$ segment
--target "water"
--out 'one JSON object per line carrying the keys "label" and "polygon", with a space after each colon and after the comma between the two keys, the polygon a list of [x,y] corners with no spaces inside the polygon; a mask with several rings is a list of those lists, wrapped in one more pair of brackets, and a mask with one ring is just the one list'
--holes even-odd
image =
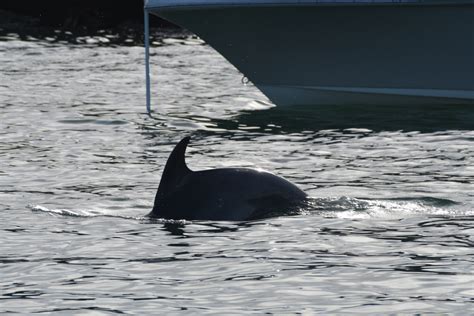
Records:
{"label": "water", "polygon": [[[195,39],[166,39],[152,49],[153,119],[145,116],[144,97],[143,51],[141,47],[81,45],[43,41],[21,41],[12,36],[0,42],[0,313],[31,313],[112,315],[117,314],[296,314],[349,314],[424,313],[466,315],[473,313],[474,293],[474,110],[468,106],[408,108],[276,108],[251,85],[241,85],[241,75],[212,49]],[[193,170],[228,166],[263,167],[294,182],[314,198],[309,206],[298,215],[243,223],[220,222],[152,221],[143,216],[150,211],[162,169],[171,149],[184,135],[193,135],[186,159]]]}

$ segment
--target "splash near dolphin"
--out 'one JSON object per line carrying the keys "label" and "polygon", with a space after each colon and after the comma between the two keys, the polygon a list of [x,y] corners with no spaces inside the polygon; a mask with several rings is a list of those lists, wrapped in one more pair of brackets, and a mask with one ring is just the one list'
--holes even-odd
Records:
{"label": "splash near dolphin", "polygon": [[241,221],[258,219],[290,213],[295,211],[306,200],[307,195],[295,185],[283,178],[265,171],[246,168],[223,168],[197,171],[193,171],[188,168],[185,161],[185,152],[191,137],[185,137],[176,146],[169,157],[162,175],[150,217],[170,219]]}

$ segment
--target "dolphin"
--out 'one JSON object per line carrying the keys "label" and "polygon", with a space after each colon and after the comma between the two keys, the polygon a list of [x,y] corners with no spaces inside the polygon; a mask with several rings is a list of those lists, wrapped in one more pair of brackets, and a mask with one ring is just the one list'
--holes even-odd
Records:
{"label": "dolphin", "polygon": [[161,180],[155,197],[153,209],[148,217],[167,219],[241,221],[260,219],[290,213],[296,211],[306,199],[307,195],[295,185],[283,178],[266,171],[247,168],[222,168],[198,171],[191,171],[187,166],[185,160],[185,152],[191,137],[184,137],[176,146],[169,157],[163,172]]}

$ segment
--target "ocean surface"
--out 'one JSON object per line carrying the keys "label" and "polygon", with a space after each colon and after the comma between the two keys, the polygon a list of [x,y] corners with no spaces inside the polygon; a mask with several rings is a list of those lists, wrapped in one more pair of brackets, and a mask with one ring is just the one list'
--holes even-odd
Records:
{"label": "ocean surface", "polygon": [[[106,45],[104,38],[82,38],[78,46],[52,39],[23,41],[13,34],[0,40],[0,314],[102,315],[245,314],[437,314],[470,315],[474,314],[474,106],[376,107],[276,107],[251,84],[242,84],[242,75],[210,47],[195,38],[167,38],[155,42],[152,51],[152,118],[145,114],[144,49],[136,45]],[[300,214],[249,222],[168,221],[147,219],[166,159],[176,143],[187,134],[193,137],[186,157],[191,170],[235,166],[267,169],[295,183],[312,197],[311,203]]]}

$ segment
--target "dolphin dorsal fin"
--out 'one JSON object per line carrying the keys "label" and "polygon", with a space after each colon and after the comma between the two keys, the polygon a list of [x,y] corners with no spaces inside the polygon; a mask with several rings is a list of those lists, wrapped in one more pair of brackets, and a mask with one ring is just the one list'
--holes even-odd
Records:
{"label": "dolphin dorsal fin", "polygon": [[187,166],[185,162],[185,154],[187,146],[190,140],[189,136],[182,139],[175,147],[169,157],[165,166],[160,183],[157,194],[162,196],[168,193],[173,191],[179,184],[183,178],[192,172]]}

